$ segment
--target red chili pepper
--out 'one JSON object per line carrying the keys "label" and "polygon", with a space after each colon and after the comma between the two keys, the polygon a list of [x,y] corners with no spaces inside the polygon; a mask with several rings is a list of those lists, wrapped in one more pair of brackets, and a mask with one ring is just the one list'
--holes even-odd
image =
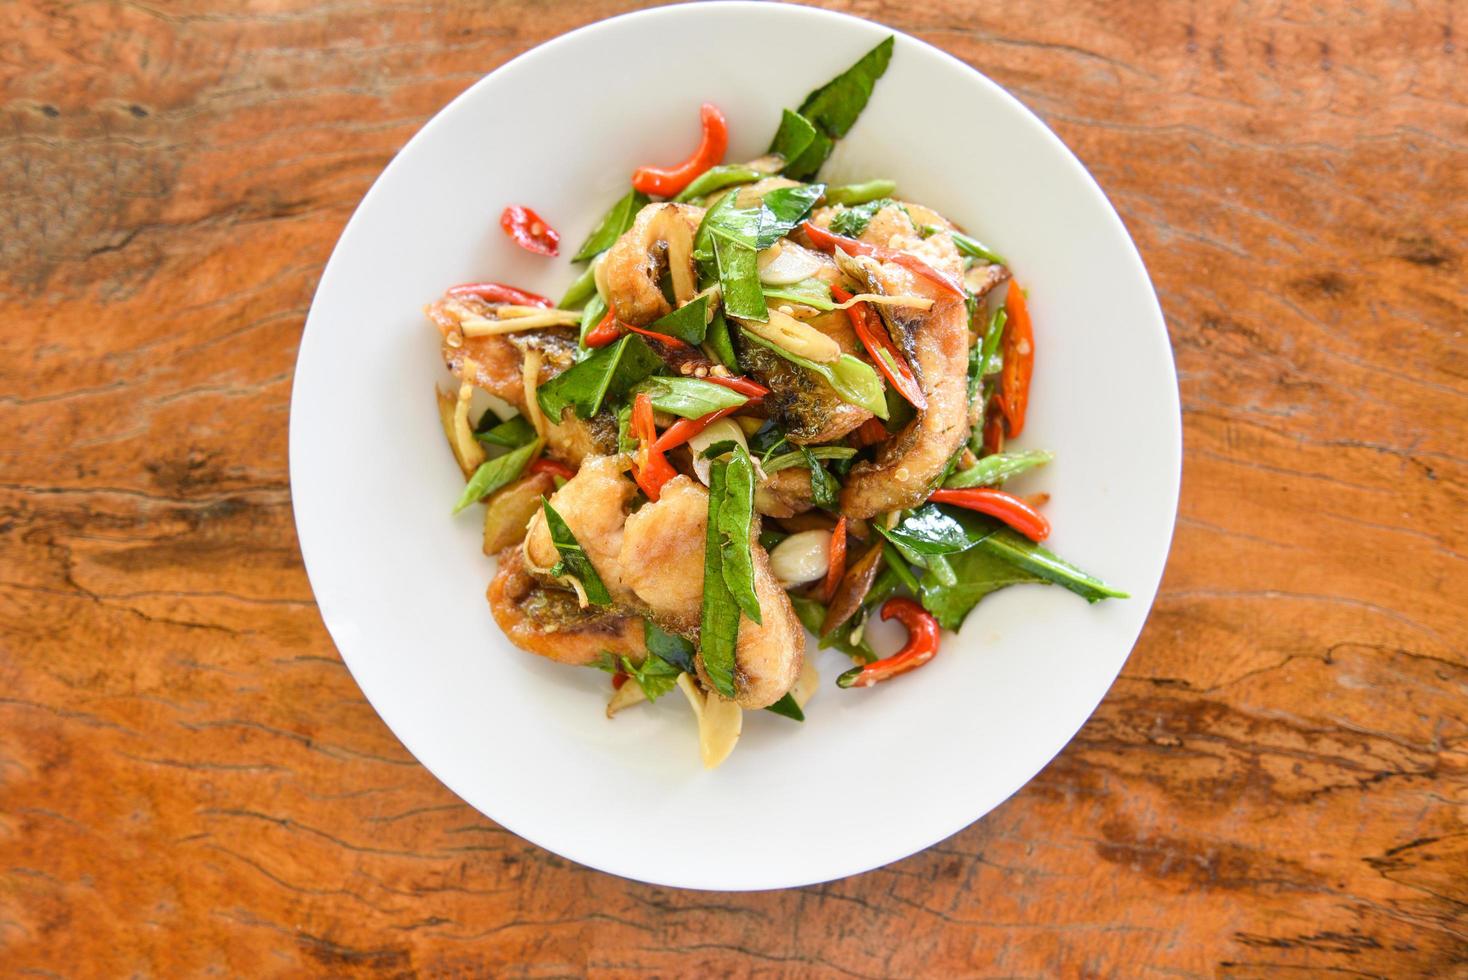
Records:
{"label": "red chili pepper", "polygon": [[829,545],[829,564],[823,590],[823,601],[829,604],[834,596],[841,579],[845,572],[847,544],[847,517],[843,514],[838,520],[831,537]]}
{"label": "red chili pepper", "polygon": [[645,391],[636,395],[630,420],[633,433],[639,442],[636,458],[635,481],[651,501],[658,501],[663,485],[677,474],[659,448],[651,399]]}
{"label": "red chili pepper", "polygon": [[855,667],[838,676],[837,683],[840,688],[868,687],[919,667],[931,660],[938,652],[940,633],[938,621],[911,598],[897,597],[885,601],[881,611],[883,621],[896,618],[907,628],[909,636],[905,645],[894,655],[863,666]]}
{"label": "red chili pepper", "polygon": [[500,219],[501,228],[521,247],[531,252],[547,256],[558,256],[559,234],[533,210],[523,206],[513,205],[505,208]]}
{"label": "red chili pepper", "polygon": [[473,296],[492,303],[499,303],[546,308],[555,307],[553,301],[546,297],[503,284],[490,282],[478,282],[453,286],[447,291],[449,295],[456,297]]}
{"label": "red chili pepper", "polygon": [[569,480],[575,476],[577,471],[567,464],[560,461],[542,457],[531,463],[528,468],[529,473],[546,473]]}
{"label": "red chili pepper", "polygon": [[[876,316],[866,303],[862,302],[846,309],[855,333],[880,371],[901,395],[920,411],[927,409],[926,399],[910,366],[891,339],[884,326],[872,323],[872,317]],[[851,294],[838,286],[831,286],[832,295],[841,303],[851,299]]]}
{"label": "red chili pepper", "polygon": [[758,399],[770,393],[770,389],[750,379],[742,377],[724,377],[711,375],[703,380],[718,384],[753,399]]}
{"label": "red chili pepper", "polygon": [[1051,527],[1047,519],[1023,499],[998,489],[980,487],[965,489],[940,489],[933,492],[929,498],[934,502],[951,504],[995,517],[1034,541],[1041,541],[1048,537]]}
{"label": "red chili pepper", "polygon": [[688,160],[671,168],[647,166],[638,168],[632,175],[632,187],[641,193],[654,196],[671,197],[681,192],[698,176],[720,162],[727,148],[728,140],[727,122],[717,107],[707,103],[702,105],[700,115],[703,133],[699,146]]}
{"label": "red chili pepper", "polygon": [[856,444],[856,448],[863,448],[885,441],[889,435],[882,421],[873,417],[866,420],[852,435],[852,441]]}
{"label": "red chili pepper", "polygon": [[585,345],[589,348],[599,348],[610,344],[621,336],[621,326],[616,318],[615,310],[610,308],[603,318],[589,331],[584,339]]}
{"label": "red chili pepper", "polygon": [[664,431],[653,448],[661,453],[685,443],[713,423],[740,410],[744,405],[717,410],[695,419],[680,419]]}
{"label": "red chili pepper", "polygon": [[620,689],[629,679],[629,675],[623,672],[619,671],[612,675],[611,682],[614,690]]}
{"label": "red chili pepper", "polygon": [[629,330],[636,333],[661,342],[674,349],[681,349],[689,347],[687,343],[678,338],[638,327],[631,324],[622,324]]}
{"label": "red chili pepper", "polygon": [[1029,390],[1034,364],[1034,343],[1032,327],[1025,296],[1016,282],[1011,280],[1005,302],[1007,322],[1002,341],[1003,357],[998,402],[1004,417],[1008,436],[1012,438],[1020,436],[1024,426]]}
{"label": "red chili pepper", "polygon": [[964,299],[967,295],[964,286],[950,275],[934,268],[923,260],[910,253],[868,243],[833,233],[806,220],[801,226],[813,244],[822,251],[833,252],[838,246],[851,255],[871,256],[883,261],[896,263],[935,284],[956,298]]}
{"label": "red chili pepper", "polygon": [[997,406],[996,402],[991,402],[985,418],[983,433],[983,450],[985,455],[990,455],[1002,451],[1004,443],[1004,425],[1003,418],[995,410]]}

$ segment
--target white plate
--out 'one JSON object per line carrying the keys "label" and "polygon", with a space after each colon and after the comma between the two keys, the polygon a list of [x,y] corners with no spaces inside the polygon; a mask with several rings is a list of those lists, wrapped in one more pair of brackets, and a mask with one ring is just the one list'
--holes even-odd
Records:
{"label": "white plate", "polygon": [[676,160],[695,140],[698,103],[712,100],[728,114],[731,161],[760,155],[787,108],[892,32],[856,18],[797,6],[721,3],[659,8],[594,24],[532,50],[480,81],[431,120],[387,167],[348,224],[323,275],[301,344],[291,412],[290,470],[299,540],[323,619],[362,690],[404,745],[453,791],[498,823],[553,852],[607,872],[658,884],[707,889],[767,889],[830,880],[898,860],[957,832],[1015,792],[1064,746],[1106,693],[1140,632],[1162,572],[1175,515],[1181,457],[1176,379],[1163,320],[1140,257],[1113,209],[1079,162],[1038,119],[996,85],[945,53],[903,34],[869,105],[822,175],[834,181],[894,177],[904,197],[932,205],[1005,254],[1029,292],[1038,354],[1024,446],[1053,448],[1057,460],[1023,485],[1052,492],[1053,550],[1134,596],[1093,606],[1059,587],[1019,586],[989,597],[922,671],[871,690],[840,691],[833,683],[844,659],[830,650],[817,656],[823,682],[803,725],[756,711],[733,757],[715,772],[700,768],[692,716],[679,694],[606,720],[607,675],[554,664],[513,648],[494,625],[483,597],[493,564],[480,554],[478,509],[449,517],[463,481],[442,439],[431,387],[443,377],[436,336],[420,312],[449,283],[489,278],[558,296],[572,267],[517,250],[496,226],[506,203],[530,204],[560,230],[568,256],[642,163]]}

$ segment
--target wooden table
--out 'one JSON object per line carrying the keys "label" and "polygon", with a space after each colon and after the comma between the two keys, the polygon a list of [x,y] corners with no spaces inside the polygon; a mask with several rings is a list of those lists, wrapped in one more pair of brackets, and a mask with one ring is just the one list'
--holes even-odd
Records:
{"label": "wooden table", "polygon": [[123,975],[632,973],[1067,976],[1468,976],[1468,218],[1468,18],[1448,0],[1408,4],[1073,3],[1055,0],[833,3],[919,35],[986,71],[1043,116],[1091,168],[1134,234],[1158,287],[1178,358],[1188,448],[1177,537],[1157,607],[1119,682],[1074,742],[1019,795],[953,839],[886,869],[822,886],[768,894],[703,894],[643,886],[580,868],[515,838],[461,803],[410,758],[363,700],[322,628],[300,560],[291,518],[285,440],[292,368],[306,307],[333,242],[370,182],[422,122],[480,75],[541,40],[633,5],[619,0],[429,4],[151,0],[120,3],[14,0],[0,9],[5,134],[0,137],[0,419],[0,972]]}

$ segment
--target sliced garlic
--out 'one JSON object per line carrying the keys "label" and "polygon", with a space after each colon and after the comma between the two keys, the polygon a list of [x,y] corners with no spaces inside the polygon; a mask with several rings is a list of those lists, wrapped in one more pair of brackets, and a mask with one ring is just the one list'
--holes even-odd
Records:
{"label": "sliced garlic", "polygon": [[823,363],[833,363],[840,359],[841,349],[835,340],[789,315],[772,309],[768,312],[769,320],[763,323],[757,321],[739,318],[737,322],[752,333],[800,357]]}

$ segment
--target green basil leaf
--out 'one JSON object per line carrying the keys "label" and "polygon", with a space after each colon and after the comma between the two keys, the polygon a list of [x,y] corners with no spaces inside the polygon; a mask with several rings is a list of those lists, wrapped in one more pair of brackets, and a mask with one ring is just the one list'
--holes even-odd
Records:
{"label": "green basil leaf", "polygon": [[826,203],[830,205],[845,205],[849,207],[856,205],[863,205],[883,199],[889,199],[896,189],[896,181],[884,179],[876,179],[859,184],[845,185],[827,188],[825,196]]}
{"label": "green basil leaf", "polygon": [[502,422],[502,421],[492,408],[486,408],[480,417],[473,430],[476,436],[487,432]]}
{"label": "green basil leaf", "polygon": [[816,600],[791,594],[790,601],[795,612],[805,628],[817,637],[819,649],[835,649],[859,662],[870,663],[878,659],[864,635],[860,643],[854,644],[850,641],[851,625],[846,623],[828,636],[821,636],[820,631],[826,616],[826,607]]}
{"label": "green basil leaf", "polygon": [[863,234],[877,212],[894,203],[890,198],[883,198],[853,207],[849,207],[835,214],[830,223],[830,229],[833,233],[855,238]]}
{"label": "green basil leaf", "polygon": [[664,631],[651,620],[644,620],[644,639],[648,652],[683,672],[696,673],[694,663],[695,648],[692,642],[680,635]]}
{"label": "green basil leaf", "polygon": [[800,465],[808,465],[807,460],[811,457],[820,460],[842,460],[854,457],[857,453],[856,449],[844,446],[815,446],[805,447],[762,461],[761,466],[767,474]]}
{"label": "green basil leaf", "polygon": [[608,311],[607,305],[598,293],[593,293],[583,310],[582,316],[579,326],[578,343],[581,348],[586,349],[586,336],[606,315]]}
{"label": "green basil leaf", "polygon": [[786,359],[820,376],[843,400],[872,412],[877,417],[885,420],[889,415],[882,381],[871,366],[849,354],[844,354],[833,364],[818,363],[797,355],[742,328],[741,333],[744,340],[764,346]]}
{"label": "green basil leaf", "polygon": [[800,158],[817,136],[817,131],[811,122],[792,110],[784,109],[781,120],[768,152],[780,155],[788,164]]}
{"label": "green basil leaf", "polygon": [[702,344],[705,338],[708,324],[708,296],[704,294],[696,297],[685,305],[673,311],[654,322],[648,329],[674,337],[692,345]]}
{"label": "green basil leaf", "polygon": [[981,518],[987,522],[993,530],[979,541],[979,546],[989,553],[1015,566],[1066,588],[1093,603],[1108,598],[1129,598],[1128,593],[1116,589],[1065,561],[1041,546],[995,521]]}
{"label": "green basil leaf", "polygon": [[815,130],[811,142],[801,154],[786,165],[783,174],[791,179],[800,180],[809,180],[814,178],[834,148],[834,140]]}
{"label": "green basil leaf", "polygon": [[769,705],[764,709],[802,723],[805,717],[803,711],[792,695],[788,692],[773,704]]}
{"label": "green basil leaf", "polygon": [[827,472],[810,448],[802,446],[800,451],[809,469],[812,499],[816,506],[829,511],[835,511],[838,507],[840,484]]}
{"label": "green basil leaf", "polygon": [[645,379],[628,392],[632,396],[645,392],[649,395],[654,409],[687,418],[697,418],[722,409],[740,407],[748,401],[748,397],[716,383],[695,378],[658,376]]}
{"label": "green basil leaf", "polygon": [[709,321],[705,338],[705,350],[726,367],[738,374],[739,369],[730,338],[728,326],[721,307],[715,311],[713,318]]}
{"label": "green basil leaf", "polygon": [[766,300],[786,301],[804,305],[827,312],[834,310],[836,306],[833,301],[829,286],[817,279],[811,278],[792,284],[777,286],[764,286],[763,290]]}
{"label": "green basil leaf", "polygon": [[617,408],[616,415],[618,430],[618,453],[632,453],[637,449],[638,441],[631,431],[630,424],[631,415],[633,406],[630,402],[625,402]]}
{"label": "green basil leaf", "polygon": [[921,584],[920,598],[924,607],[936,617],[943,628],[956,631],[973,607],[984,597],[1009,585],[1045,581],[1041,576],[1009,562],[983,548],[974,548],[948,558],[956,581],[945,586],[933,577],[925,577]]}
{"label": "green basil leaf", "polygon": [[453,510],[455,515],[473,503],[480,500],[520,477],[529,461],[541,448],[541,440],[536,439],[530,443],[501,456],[482,463],[471,476]]}
{"label": "green basil leaf", "polygon": [[763,322],[769,319],[758,274],[756,250],[751,245],[716,230],[712,236],[725,309],[729,315]]}
{"label": "green basil leaf", "polygon": [[617,398],[625,394],[635,384],[661,367],[663,363],[639,335],[629,333],[614,343],[600,349],[541,386],[538,391],[538,401],[546,416],[554,423],[560,423],[565,408],[572,407],[579,418],[588,419],[597,412],[607,397]]}
{"label": "green basil leaf", "polygon": [[541,499],[546,525],[560,558],[548,573],[553,577],[569,575],[581,581],[589,602],[596,605],[609,605],[611,600],[603,582],[590,560],[570,529],[548,500]]}
{"label": "green basil leaf", "polygon": [[857,119],[867,103],[877,80],[883,75],[889,64],[894,48],[894,37],[889,36],[845,71],[807,96],[798,109],[799,114],[813,123],[821,132],[834,139],[845,136]]}
{"label": "green basil leaf", "polygon": [[649,701],[654,701],[674,688],[678,677],[683,671],[657,656],[649,655],[643,661],[641,665],[634,664],[625,656],[621,658],[623,670],[633,678],[641,688]]}
{"label": "green basil leaf", "polygon": [[736,207],[736,194],[725,195],[706,211],[695,234],[692,253],[695,260],[701,264],[714,263],[715,257],[712,236],[716,230],[744,242],[752,247],[758,232],[760,212],[756,209],[741,210]]}
{"label": "green basil leaf", "polygon": [[699,454],[700,458],[707,459],[714,459],[725,454],[733,452],[738,443],[733,440],[721,440],[708,446]]}
{"label": "green basil leaf", "polygon": [[984,537],[993,533],[993,526],[967,511],[945,508],[929,502],[909,512],[906,517],[891,529],[878,528],[891,541],[912,554],[919,556],[955,554],[971,547]]}
{"label": "green basil leaf", "polygon": [[970,348],[968,390],[969,404],[978,410],[974,413],[976,420],[969,437],[969,448],[976,456],[983,452],[983,432],[989,399],[985,379],[1001,370],[1001,359],[999,355],[1000,343],[1007,320],[1006,312],[1001,308],[994,311],[981,343]]}
{"label": "green basil leaf", "polygon": [[802,184],[797,186],[780,188],[767,192],[762,200],[758,230],[755,243],[756,249],[762,250],[770,247],[774,242],[788,234],[801,223],[824,193],[825,187],[821,184]]}
{"label": "green basil leaf", "polygon": [[623,233],[630,228],[642,207],[650,203],[650,199],[636,190],[631,190],[616,202],[572,258],[573,262],[587,261],[612,246]]}
{"label": "green basil leaf", "polygon": [[726,464],[723,495],[718,514],[722,573],[731,597],[744,615],[757,624],[762,622],[759,602],[755,592],[753,563],[751,547],[755,480],[752,461],[744,447],[736,444],[731,457]]}
{"label": "green basil leaf", "polygon": [[589,265],[569,287],[558,303],[558,307],[562,309],[573,309],[583,304],[597,294],[595,279],[595,265]]}
{"label": "green basil leaf", "polygon": [[740,617],[740,611],[728,589],[723,572],[719,515],[724,495],[728,463],[716,460],[710,468],[710,472],[704,564],[703,604],[701,612],[699,645],[705,673],[716,691],[731,699],[735,696],[733,674]]}
{"label": "green basil leaf", "polygon": [[516,415],[483,432],[475,432],[475,439],[484,444],[514,449],[522,447],[536,438],[536,431],[528,420],[522,415]]}
{"label": "green basil leaf", "polygon": [[614,675],[623,671],[617,658],[607,651],[601,651],[596,657],[588,666],[601,670]]}
{"label": "green basil leaf", "polygon": [[969,469],[955,472],[944,481],[944,487],[954,489],[987,486],[998,486],[1007,478],[1048,463],[1053,459],[1053,454],[1041,449],[1015,453],[999,453],[984,457]]}
{"label": "green basil leaf", "polygon": [[767,175],[759,171],[743,165],[720,165],[711,168],[697,177],[681,192],[672,199],[676,202],[686,202],[724,188],[755,182]]}

